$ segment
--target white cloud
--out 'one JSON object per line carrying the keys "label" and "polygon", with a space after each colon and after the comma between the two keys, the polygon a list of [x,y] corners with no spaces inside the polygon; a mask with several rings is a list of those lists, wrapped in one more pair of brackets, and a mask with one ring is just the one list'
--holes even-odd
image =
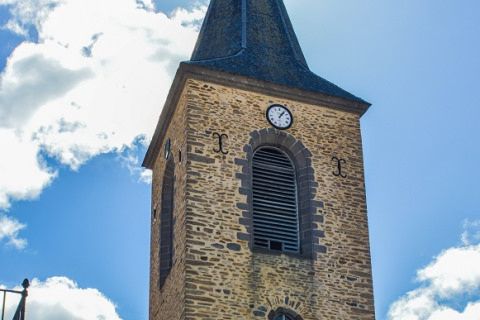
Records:
{"label": "white cloud", "polygon": [[418,271],[418,280],[422,282],[428,282],[431,289],[442,298],[446,298],[456,294],[473,291],[480,287],[480,245],[474,245],[457,248],[451,248],[443,252],[428,266]]}
{"label": "white cloud", "polygon": [[37,198],[43,188],[49,184],[56,175],[56,172],[46,167],[44,163],[38,155],[40,148],[39,143],[31,139],[20,132],[10,129],[0,128],[0,150],[2,150],[2,157],[0,157],[0,194],[0,209],[8,209],[11,200],[22,199],[32,199]]}
{"label": "white cloud", "polygon": [[[137,151],[137,143],[132,148],[126,149],[123,153],[119,154],[118,158],[121,162],[123,167],[125,167],[129,170],[132,175],[136,175],[139,177],[138,181],[150,184],[152,181],[152,171],[148,169],[149,170],[143,170],[140,166],[140,161],[137,155],[135,155],[135,151]],[[142,144],[146,141],[142,138]]]}
{"label": "white cloud", "polygon": [[464,232],[463,232],[461,237],[462,241],[463,244],[468,245],[472,243],[480,243],[480,220],[474,221],[469,221],[468,219],[464,221]]}
{"label": "white cloud", "polygon": [[0,214],[0,243],[5,239],[7,240],[7,246],[12,246],[18,249],[23,249],[27,245],[27,241],[18,237],[18,232],[26,227],[26,226],[15,219],[4,215]]}
{"label": "white cloud", "polygon": [[20,0],[22,1],[14,0],[0,0],[0,5],[11,5],[10,11],[14,17],[8,21],[5,27],[10,30],[20,35],[27,36],[29,35],[29,27],[32,26],[36,27],[37,29],[41,26],[41,22],[46,18],[53,7],[60,3],[63,0]]}
{"label": "white cloud", "polygon": [[[89,288],[85,289],[79,288],[75,282],[65,277],[52,277],[43,282],[37,279],[32,280],[27,301],[27,319],[32,320],[120,320],[115,304],[96,289]],[[18,304],[18,298],[13,300],[13,294],[9,294],[6,307],[6,319],[11,319]],[[22,287],[16,287],[15,290],[21,291]]]}
{"label": "white cloud", "polygon": [[[179,61],[189,59],[198,31],[198,21],[203,18],[205,7],[189,10],[179,9],[170,16],[160,12],[156,13],[150,0],[1,0],[0,4],[9,4],[13,17],[4,27],[23,34],[33,25],[38,32],[38,43],[25,42],[18,46],[8,59],[5,69],[0,78],[0,148],[6,151],[0,159],[0,209],[7,210],[13,200],[35,199],[58,175],[57,168],[51,161],[47,163],[44,156],[56,159],[60,165],[66,165],[75,170],[91,158],[103,153],[121,152],[133,146],[140,136],[149,140],[155,126]],[[148,180],[149,173],[141,170],[132,170]]]}
{"label": "white cloud", "polygon": [[[418,289],[409,292],[394,303],[390,308],[387,319],[394,320],[478,320],[480,313],[480,301],[467,301],[474,300],[480,293],[480,244],[465,243],[461,246],[450,248],[442,252],[427,266],[417,271],[417,279],[421,285]],[[451,305],[456,305],[459,298],[466,307],[461,310],[454,309]],[[469,225],[479,225],[475,222]]]}
{"label": "white cloud", "polygon": [[77,86],[80,82],[93,76],[93,72],[86,67],[76,70],[72,70],[61,65],[61,59],[53,54],[50,48],[33,44],[26,43],[19,47],[9,61],[9,65],[2,77],[0,100],[0,126],[6,128],[20,128],[29,121],[38,109],[46,105],[51,101],[56,99]]}

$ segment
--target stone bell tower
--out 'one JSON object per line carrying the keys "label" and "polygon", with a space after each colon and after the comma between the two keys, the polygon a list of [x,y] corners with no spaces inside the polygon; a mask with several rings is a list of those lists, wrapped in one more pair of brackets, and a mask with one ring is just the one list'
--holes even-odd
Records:
{"label": "stone bell tower", "polygon": [[280,320],[375,319],[360,126],[359,119],[371,105],[311,72],[301,50],[282,0],[211,0],[196,46],[190,60],[180,64],[143,165],[153,170],[152,199],[150,299],[150,319],[189,320],[211,319],[226,320]]}

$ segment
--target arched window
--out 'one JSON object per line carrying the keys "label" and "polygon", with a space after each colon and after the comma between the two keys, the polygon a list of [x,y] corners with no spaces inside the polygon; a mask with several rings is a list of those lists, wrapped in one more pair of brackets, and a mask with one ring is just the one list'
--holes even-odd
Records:
{"label": "arched window", "polygon": [[173,157],[170,157],[167,161],[166,168],[164,174],[162,188],[161,204],[160,223],[159,263],[159,287],[162,287],[172,267],[173,253],[173,222],[174,200],[174,164]]}
{"label": "arched window", "polygon": [[269,128],[252,131],[250,134],[251,138],[248,143],[244,145],[245,157],[235,159],[236,164],[242,166],[241,172],[236,173],[236,177],[242,181],[238,192],[246,197],[245,202],[238,202],[237,207],[243,211],[238,223],[245,226],[245,232],[237,232],[238,240],[247,241],[251,250],[263,253],[267,251],[299,255],[305,258],[317,259],[319,254],[324,254],[328,251],[320,239],[325,237],[324,231],[319,228],[323,222],[323,217],[319,209],[323,207],[323,202],[318,200],[316,191],[319,184],[315,177],[315,172],[312,166],[312,153],[304,146],[302,142],[286,132]]}
{"label": "arched window", "polygon": [[271,310],[269,314],[268,315],[268,320],[303,320],[303,318],[294,311],[283,307],[279,307],[275,310]]}
{"label": "arched window", "polygon": [[254,153],[252,161],[252,185],[253,207],[253,228],[254,246],[273,250],[293,252],[297,253],[300,251],[299,238],[299,224],[297,198],[297,187],[295,167],[288,155],[279,149],[268,146],[258,148]]}

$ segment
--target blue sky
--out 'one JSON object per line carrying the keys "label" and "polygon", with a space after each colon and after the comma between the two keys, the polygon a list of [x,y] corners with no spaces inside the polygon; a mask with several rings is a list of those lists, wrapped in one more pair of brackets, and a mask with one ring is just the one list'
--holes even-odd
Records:
{"label": "blue sky", "polygon": [[[62,292],[61,305],[69,307],[62,319],[92,319],[92,315],[103,315],[108,319],[148,319],[148,289],[150,188],[147,174],[139,167],[179,61],[188,59],[195,41],[198,24],[204,13],[203,5],[189,0],[143,2],[143,10],[132,0],[0,0],[0,145],[2,149],[0,169],[0,284],[12,289],[26,277],[37,279],[34,286],[36,292]],[[476,165],[480,163],[479,102],[480,67],[479,2],[472,0],[451,1],[309,0],[284,0],[310,67],[315,73],[374,104],[362,119],[367,193],[377,319],[448,319],[475,320],[474,315],[480,313],[480,212],[480,173]],[[41,320],[34,310],[46,310],[45,314],[61,314],[55,307],[55,301],[44,301],[32,290],[30,317]],[[96,302],[89,315],[82,314],[79,305],[70,306],[71,300]]]}

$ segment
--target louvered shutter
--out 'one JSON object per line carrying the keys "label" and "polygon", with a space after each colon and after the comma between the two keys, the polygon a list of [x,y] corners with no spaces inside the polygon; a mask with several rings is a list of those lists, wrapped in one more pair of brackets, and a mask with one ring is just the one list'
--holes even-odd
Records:
{"label": "louvered shutter", "polygon": [[297,207],[297,196],[295,170],[290,158],[280,150],[270,147],[264,147],[257,150],[254,155],[252,163],[253,171],[252,179],[253,205],[254,246],[275,250],[294,252],[299,252],[299,233]]}
{"label": "louvered shutter", "polygon": [[167,162],[167,163],[164,175],[162,189],[160,224],[159,262],[159,287],[161,288],[165,282],[166,279],[169,274],[172,267],[173,247],[173,221],[174,199],[174,164],[171,156]]}

